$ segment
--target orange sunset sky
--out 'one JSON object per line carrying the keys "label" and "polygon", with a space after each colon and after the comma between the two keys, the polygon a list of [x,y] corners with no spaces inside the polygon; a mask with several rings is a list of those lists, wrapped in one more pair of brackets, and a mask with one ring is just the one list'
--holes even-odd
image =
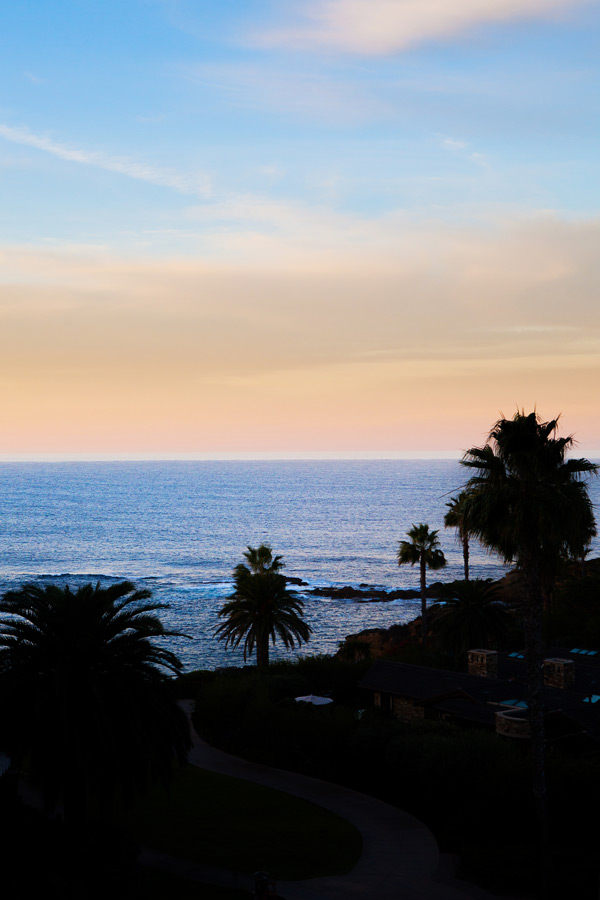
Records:
{"label": "orange sunset sky", "polygon": [[600,454],[599,348],[600,225],[597,168],[597,59],[588,34],[600,15],[598,3],[532,0],[524,4],[452,0],[459,18],[417,16],[410,0],[322,0],[284,5],[278,14],[268,2],[232,3],[226,13],[210,3],[131,3],[128,18],[116,2],[83,5],[64,0],[53,20],[10,14],[11,50],[1,63],[11,99],[0,111],[0,175],[6,187],[0,242],[1,456],[181,456],[267,454],[452,455],[482,442],[497,416],[535,407],[545,420],[562,413],[562,433],[574,433],[583,454]]}

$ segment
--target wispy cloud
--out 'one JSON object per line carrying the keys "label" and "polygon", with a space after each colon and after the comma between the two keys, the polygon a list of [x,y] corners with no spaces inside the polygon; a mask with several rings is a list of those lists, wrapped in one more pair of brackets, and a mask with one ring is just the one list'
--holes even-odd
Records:
{"label": "wispy cloud", "polygon": [[27,128],[0,124],[0,137],[13,143],[32,147],[66,161],[95,167],[159,186],[173,189],[180,193],[188,195],[207,196],[211,193],[210,179],[206,174],[184,175],[167,168],[157,167],[137,162],[127,157],[112,156],[98,151],[82,150],[57,142],[47,135],[34,134]]}
{"label": "wispy cloud", "polygon": [[40,84],[44,83],[44,79],[40,77],[29,71],[25,71],[24,74],[25,78],[34,84]]}
{"label": "wispy cloud", "polygon": [[287,118],[309,120],[339,124],[354,124],[374,120],[390,113],[390,106],[386,101],[377,96],[365,85],[350,81],[337,80],[329,75],[313,70],[289,69],[268,65],[220,64],[211,63],[185,67],[182,71],[184,76],[198,85],[220,93],[231,105],[251,110],[264,109],[282,114]]}
{"label": "wispy cloud", "polygon": [[387,54],[403,50],[426,41],[450,38],[483,25],[527,19],[549,19],[592,1],[590,0],[313,0],[309,2],[296,3],[297,15],[295,20],[253,36],[253,40],[261,45],[290,47],[298,49],[336,49],[343,52],[366,54]]}
{"label": "wispy cloud", "polygon": [[489,170],[491,167],[487,155],[480,152],[470,150],[468,141],[447,137],[439,134],[440,145],[442,148],[458,155],[483,169]]}
{"label": "wispy cloud", "polygon": [[441,139],[441,146],[446,149],[453,150],[460,150],[465,148],[468,146],[467,142],[446,137]]}

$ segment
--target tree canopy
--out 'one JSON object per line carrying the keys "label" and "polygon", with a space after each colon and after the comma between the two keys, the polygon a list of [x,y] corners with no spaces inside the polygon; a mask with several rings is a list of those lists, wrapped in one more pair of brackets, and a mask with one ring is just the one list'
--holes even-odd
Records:
{"label": "tree canopy", "polygon": [[464,577],[467,582],[469,578],[469,508],[468,504],[469,496],[467,491],[461,491],[456,497],[452,497],[450,501],[446,503],[448,510],[444,517],[444,523],[445,527],[452,527],[457,529],[458,538],[463,550]]}
{"label": "tree canopy", "polygon": [[63,806],[65,818],[82,819],[89,798],[106,803],[118,791],[126,800],[142,790],[148,781],[167,781],[174,764],[185,760],[190,740],[187,719],[170,692],[166,676],[181,672],[182,664],[171,651],[156,641],[175,633],[164,629],[156,613],[165,606],[151,601],[149,590],[139,590],[126,581],[106,586],[87,584],[72,592],[69,586],[27,584],[0,599],[0,692],[12,757],[26,761],[34,783],[40,787],[48,810]]}
{"label": "tree canopy", "polygon": [[573,446],[573,436],[557,437],[558,419],[543,423],[536,413],[517,412],[512,419],[499,419],[492,429],[485,447],[468,449],[461,464],[474,471],[466,486],[469,492],[466,504],[469,531],[487,547],[499,553],[505,562],[513,562],[525,569],[535,566],[542,572],[554,571],[559,558],[580,558],[596,531],[593,509],[583,476],[596,472],[598,467],[587,459],[567,458],[567,453]]}
{"label": "tree canopy", "polygon": [[432,631],[443,650],[466,659],[466,654],[469,649],[485,648],[497,649],[507,637],[513,625],[513,618],[504,604],[500,601],[498,587],[489,579],[476,579],[469,581],[458,581],[445,585],[441,593],[443,602],[432,623]]}
{"label": "tree canopy", "polygon": [[412,526],[407,533],[408,541],[404,540],[400,542],[397,557],[399,565],[408,564],[412,565],[419,564],[420,570],[421,613],[422,642],[425,642],[427,634],[426,575],[427,568],[436,570],[446,566],[446,560],[439,543],[437,530],[430,531],[429,526],[424,523]]}
{"label": "tree canopy", "polygon": [[[472,448],[465,453],[462,464],[474,473],[467,483],[469,531],[489,549],[497,552],[507,562],[514,562],[522,570],[524,589],[521,606],[528,677],[528,698],[533,768],[533,786],[539,822],[542,848],[548,845],[545,771],[542,661],[543,651],[542,618],[543,597],[553,583],[561,558],[581,557],[596,531],[592,506],[584,477],[597,471],[597,466],[586,459],[567,458],[567,451],[573,447],[573,436],[557,437],[558,419],[543,422],[536,412],[517,411],[511,419],[501,418],[493,426],[485,446]],[[541,869],[547,870],[548,859],[544,854]]]}
{"label": "tree canopy", "polygon": [[273,557],[271,547],[262,543],[258,548],[248,547],[244,555],[249,565],[239,563],[234,570],[234,591],[218,614],[224,620],[215,630],[217,637],[236,648],[243,640],[244,660],[256,650],[257,666],[267,666],[269,661],[269,643],[275,644],[277,639],[281,640],[287,649],[292,649],[309,640],[312,630],[302,617],[305,604],[287,586],[286,578],[278,571],[284,566],[281,555]]}

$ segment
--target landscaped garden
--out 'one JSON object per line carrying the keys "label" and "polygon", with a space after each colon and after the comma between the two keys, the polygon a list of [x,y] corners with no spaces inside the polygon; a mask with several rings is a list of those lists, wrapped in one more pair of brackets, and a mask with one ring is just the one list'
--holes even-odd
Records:
{"label": "landscaped garden", "polygon": [[360,858],[362,842],[359,832],[348,822],[322,808],[294,796],[249,782],[206,771],[193,766],[186,766],[178,772],[169,789],[153,789],[122,819],[127,832],[141,844],[174,856],[232,872],[249,873],[259,870],[269,871],[274,877],[289,880],[339,874],[349,871]]}
{"label": "landscaped garden", "polygon": [[[534,892],[536,883],[533,803],[530,799],[530,763],[528,746],[503,740],[485,730],[460,728],[445,722],[423,721],[411,724],[399,722],[370,707],[358,716],[357,708],[371,702],[357,688],[366,666],[324,657],[274,664],[262,673],[253,668],[197,673],[183,677],[186,688],[195,683],[198,694],[195,721],[198,731],[213,744],[248,759],[334,781],[378,797],[413,814],[432,829],[442,850],[461,856],[459,875],[508,892],[517,888]],[[588,811],[600,801],[600,761],[596,754],[574,757],[554,749],[548,751],[549,802],[556,896],[568,888],[581,897],[591,896],[590,888],[597,880],[598,855],[593,831],[586,825]],[[323,708],[293,701],[294,695],[328,692],[337,702]]]}

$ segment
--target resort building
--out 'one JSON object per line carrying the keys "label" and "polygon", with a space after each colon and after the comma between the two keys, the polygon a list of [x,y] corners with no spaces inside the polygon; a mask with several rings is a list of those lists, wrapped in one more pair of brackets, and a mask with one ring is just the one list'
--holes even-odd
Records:
{"label": "resort building", "polygon": [[[486,649],[469,650],[468,673],[457,672],[395,662],[376,661],[361,682],[361,687],[372,695],[374,705],[403,722],[421,719],[449,720],[466,727],[482,727],[508,738],[525,739],[529,738],[525,661],[522,652],[502,653]],[[544,703],[547,741],[583,752],[600,748],[600,654],[578,648],[554,649],[544,660]]]}

